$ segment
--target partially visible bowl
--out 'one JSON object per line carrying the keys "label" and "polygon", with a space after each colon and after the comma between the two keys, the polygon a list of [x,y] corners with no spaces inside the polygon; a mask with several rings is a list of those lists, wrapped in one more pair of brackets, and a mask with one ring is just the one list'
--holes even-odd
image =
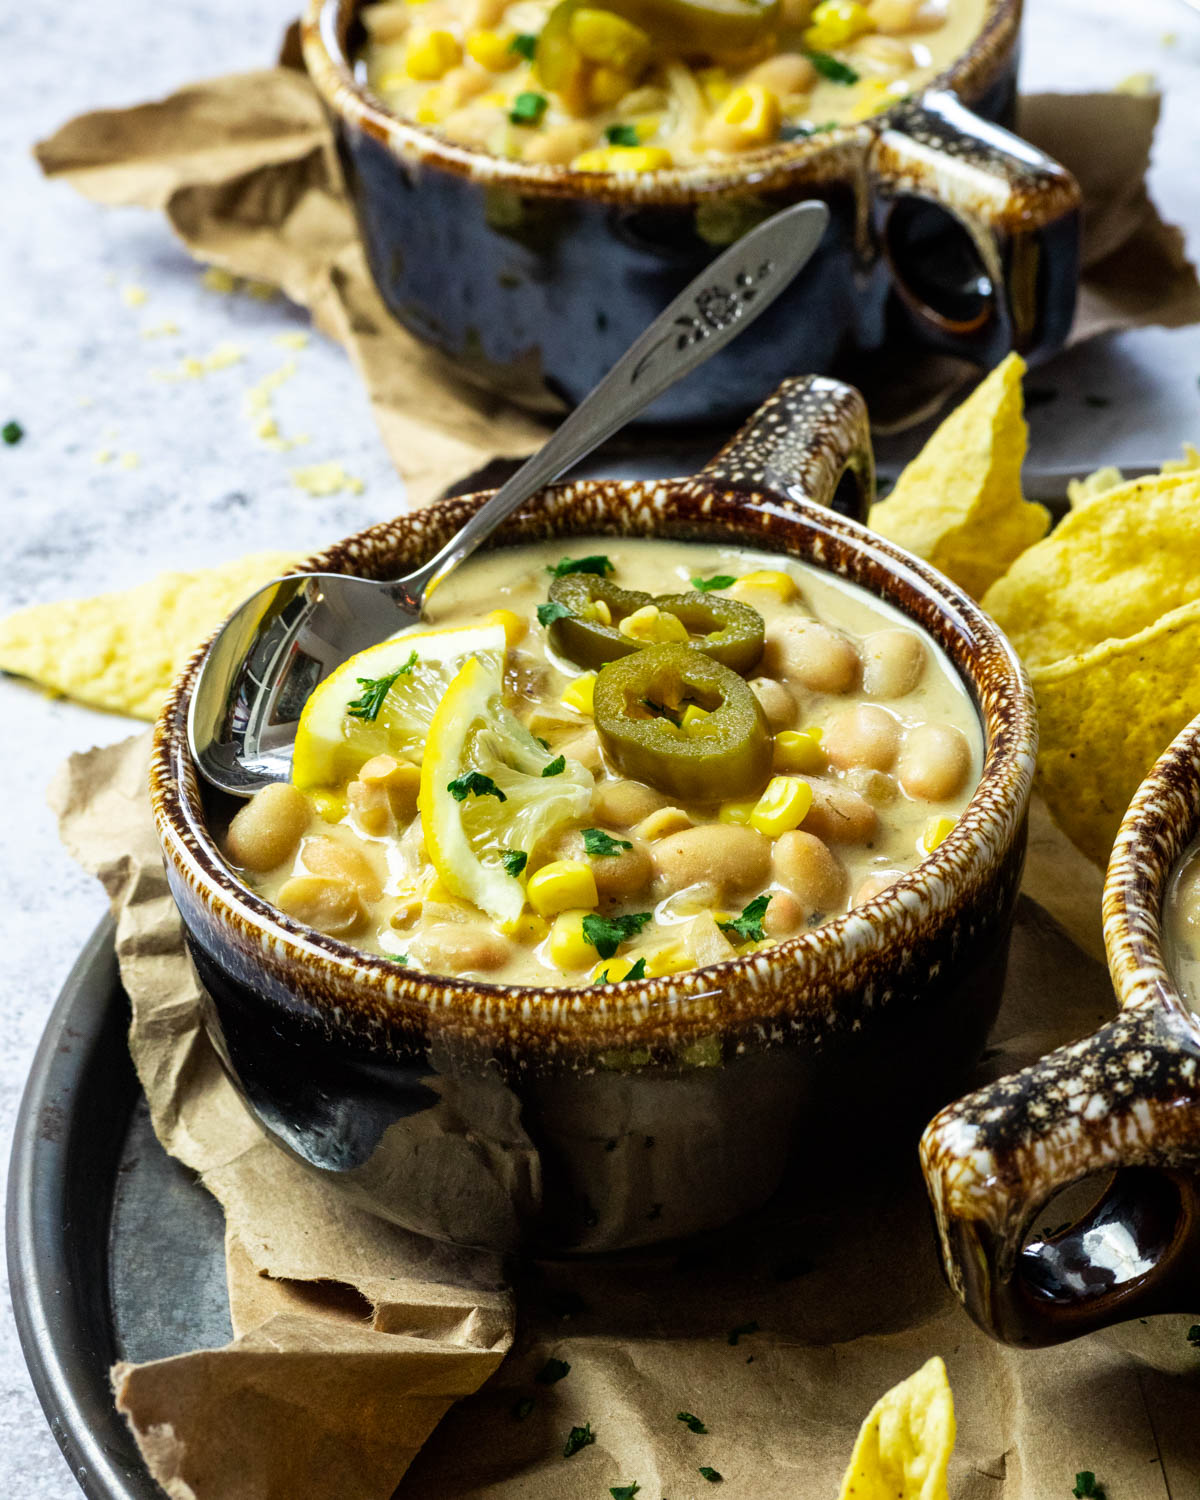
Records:
{"label": "partially visible bowl", "polygon": [[[767,319],[656,402],[643,422],[733,424],[795,370],[844,371],[854,358],[916,347],[947,351],[988,368],[1013,349],[1034,361],[1062,347],[1072,322],[1078,274],[1079,190],[1069,172],[995,122],[1012,118],[1021,0],[987,0],[983,30],[928,91],[867,121],[719,161],[634,175],[510,161],[459,145],[396,116],[355,79],[352,63],[362,0],[310,0],[303,26],[304,61],[328,110],[371,273],[389,310],[411,333],[448,355],[456,372],[534,410],[558,412],[579,402],[642,330],[728,242],[773,210],[812,196],[828,202],[832,219],[815,259]],[[720,241],[706,225],[715,205],[724,208]]]}
{"label": "partially visible bowl", "polygon": [[[224,1063],[247,1105],[273,1139],[373,1212],[430,1236],[505,1249],[604,1251],[714,1228],[760,1205],[774,1192],[798,1151],[828,1156],[834,1137],[877,1143],[947,1096],[981,1050],[1000,998],[1037,746],[1029,685],[1011,647],[971,600],[930,568],[825,506],[844,486],[870,492],[865,408],[856,391],[809,377],[786,386],[710,466],[691,479],[660,482],[589,482],[547,490],[508,523],[495,543],[594,533],[728,539],[806,559],[894,604],[941,645],[969,689],[983,724],[986,758],[981,780],[958,825],[930,858],[875,899],[781,946],[711,967],[592,991],[508,986],[418,974],[300,926],[248,890],[227,866],[211,830],[223,810],[205,798],[188,753],[185,721],[200,657],[184,673],[157,725],[151,790],[168,876],[208,1000],[208,1026]],[[486,497],[468,496],[374,527],[305,565],[389,577],[430,555]]]}

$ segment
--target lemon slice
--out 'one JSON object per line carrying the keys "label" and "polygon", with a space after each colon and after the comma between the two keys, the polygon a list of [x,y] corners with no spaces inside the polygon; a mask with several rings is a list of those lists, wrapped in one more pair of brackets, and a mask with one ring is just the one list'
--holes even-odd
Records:
{"label": "lemon slice", "polygon": [[[292,783],[301,790],[341,788],[371,756],[386,752],[419,764],[431,721],[446,690],[466,659],[476,656],[501,671],[505,654],[505,633],[500,623],[440,630],[404,632],[349,658],[318,686],[305,704],[298,726],[292,762]],[[377,705],[371,701],[371,683],[378,684]],[[355,714],[353,708],[366,702],[366,710]]]}
{"label": "lemon slice", "polygon": [[[502,858],[505,849],[520,849],[528,855],[560,828],[587,816],[594,785],[590,771],[571,760],[559,774],[542,775],[556,760],[502,702],[500,662],[477,655],[467,662],[452,681],[430,725],[423,760],[418,803],[427,853],[443,885],[500,922],[516,921],[525,903],[523,883],[503,869]],[[459,801],[449,787],[473,771],[486,778],[503,796],[468,791]]]}

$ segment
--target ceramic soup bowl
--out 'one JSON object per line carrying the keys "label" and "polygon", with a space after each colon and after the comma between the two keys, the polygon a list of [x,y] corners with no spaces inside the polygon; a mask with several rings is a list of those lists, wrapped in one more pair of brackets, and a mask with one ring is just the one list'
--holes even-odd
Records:
{"label": "ceramic soup bowl", "polygon": [[[1196,1312],[1200,1302],[1200,1018],[1189,1008],[1164,957],[1162,913],[1172,871],[1200,831],[1200,724],[1198,718],[1171,745],[1144,781],[1124,819],[1107,870],[1103,901],[1105,943],[1120,1014],[1097,1032],[949,1106],[930,1124],[922,1143],[923,1163],[937,1214],[947,1274],[970,1313],[985,1330],[1010,1343],[1043,1346],[1149,1313]],[[1031,1229],[1053,1196],[1087,1179],[1112,1179],[1073,1223],[1031,1235]]]}
{"label": "ceramic soup bowl", "polygon": [[[508,522],[494,544],[598,534],[730,541],[806,560],[896,606],[941,645],[968,688],[983,726],[985,769],[962,819],[936,852],[877,898],[769,951],[608,991],[508,986],[417,973],[306,929],[245,888],[226,864],[213,833],[231,811],[200,786],[187,749],[186,722],[199,656],[180,679],[157,725],[151,795],[170,882],[207,998],[209,1030],[230,1077],[269,1137],[371,1211],[428,1236],[503,1249],[598,1252],[675,1237],[723,1224],[767,1201],[799,1152],[827,1157],[832,1121],[903,1110],[913,1137],[981,1051],[999,1000],[1024,851],[1026,813],[1036,752],[1035,714],[1024,672],[1008,643],[974,604],[938,573],[826,506],[841,484],[870,491],[865,405],[855,391],[822,377],[787,384],[708,467],[688,480],[582,483],[546,490]],[[428,558],[487,496],[459,498],[366,530],[304,566],[390,578]]]}
{"label": "ceramic soup bowl", "polygon": [[1032,361],[1061,347],[1072,321],[1078,272],[1079,191],[1065,169],[994,122],[1010,119],[1014,98],[1021,0],[988,0],[982,32],[928,90],[864,122],[721,160],[633,175],[515,162],[461,146],[396,116],[355,79],[352,58],[363,37],[358,0],[311,0],[303,27],[304,60],[329,114],[369,265],[386,306],[411,333],[448,355],[458,373],[534,410],[557,412],[580,401],[647,325],[722,248],[773,210],[808,197],[826,201],[832,217],[818,254],[770,314],[739,340],[656,402],[645,422],[733,424],[795,370],[848,372],[861,362],[874,370],[881,351],[900,356],[917,346],[951,352],[987,368],[1014,348]]}

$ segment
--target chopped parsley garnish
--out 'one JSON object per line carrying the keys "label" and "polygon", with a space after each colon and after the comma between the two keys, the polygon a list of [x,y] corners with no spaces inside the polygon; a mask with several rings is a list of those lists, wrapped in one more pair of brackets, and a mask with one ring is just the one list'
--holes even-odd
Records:
{"label": "chopped parsley garnish", "polygon": [[606,832],[596,828],[584,828],[582,834],[585,852],[593,856],[619,856],[623,850],[629,850],[633,847],[631,841],[617,839]]}
{"label": "chopped parsley garnish", "polygon": [[806,50],[804,54],[819,74],[831,82],[847,85],[858,83],[860,75],[856,70],[827,52],[812,50]]}
{"label": "chopped parsley garnish", "polygon": [[621,147],[635,147],[639,145],[639,138],[636,126],[626,123],[612,124],[605,128],[604,134],[607,141],[610,145]]}
{"label": "chopped parsley garnish", "polygon": [[24,435],[24,430],[19,422],[12,420],[4,424],[0,431],[0,436],[5,444],[10,446],[15,445],[21,441]]}
{"label": "chopped parsley garnish", "polygon": [[685,1424],[691,1432],[698,1434],[706,1434],[708,1429],[701,1419],[688,1412],[679,1412],[676,1417],[678,1421]]}
{"label": "chopped parsley garnish", "polygon": [[1195,1347],[1200,1349],[1200,1324],[1194,1324],[1188,1330],[1186,1336],[1188,1342]]}
{"label": "chopped parsley garnish", "polygon": [[641,1487],[636,1481],[627,1485],[611,1487],[609,1493],[613,1500],[633,1500],[640,1491]]}
{"label": "chopped parsley garnish", "polygon": [[360,678],[356,679],[362,691],[359,697],[347,705],[347,714],[368,722],[374,722],[389,692],[399,677],[410,673],[418,659],[415,649],[404,664],[394,672],[378,679]]}
{"label": "chopped parsley garnish", "polygon": [[526,91],[517,95],[509,115],[510,122],[517,125],[535,125],[539,123],[548,106],[548,99],[542,94],[531,91]]}
{"label": "chopped parsley garnish", "polygon": [[1072,1492],[1077,1500],[1106,1500],[1105,1491],[1096,1482],[1095,1472],[1090,1471],[1083,1471],[1076,1474],[1075,1479],[1075,1486]]}
{"label": "chopped parsley garnish", "polygon": [[519,55],[527,60],[533,61],[536,52],[538,40],[537,34],[531,33],[517,33],[510,42],[508,50]]}
{"label": "chopped parsley garnish", "polygon": [[584,939],[596,948],[601,958],[606,959],[614,955],[621,944],[639,933],[650,921],[653,915],[650,911],[606,918],[590,913],[583,917],[582,928]]}
{"label": "chopped parsley garnish", "polygon": [[582,1426],[576,1426],[572,1428],[567,1438],[563,1452],[564,1458],[570,1458],[584,1447],[594,1444],[596,1440],[588,1422]]}
{"label": "chopped parsley garnish", "polygon": [[694,589],[701,592],[729,589],[737,581],[736,577],[729,575],[716,575],[708,579],[693,576],[690,580]]}
{"label": "chopped parsley garnish", "polygon": [[573,612],[566,606],[558,601],[551,600],[538,606],[536,612],[538,623],[544,627],[548,627],[558,620],[572,616]]}
{"label": "chopped parsley garnish", "polygon": [[753,900],[745,907],[739,916],[728,922],[722,922],[718,924],[722,931],[735,935],[743,941],[762,940],[764,936],[763,919],[771,899],[770,893],[764,893]]}
{"label": "chopped parsley garnish", "polygon": [[699,1466],[699,1472],[704,1479],[710,1483],[719,1483],[723,1481],[723,1476],[716,1470],[710,1466]]}
{"label": "chopped parsley garnish", "polygon": [[[628,972],[619,981],[611,978],[607,969],[601,971],[596,979],[596,983],[613,983],[639,980],[645,977],[645,970],[646,962],[644,957],[639,957],[631,966]],[[615,1148],[616,1143],[614,1141],[611,1146]]]}
{"label": "chopped parsley garnish", "polygon": [[728,1345],[736,1346],[741,1337],[756,1334],[759,1330],[759,1324],[752,1320],[732,1328],[727,1336]]}
{"label": "chopped parsley garnish", "polygon": [[525,851],[518,849],[505,849],[502,854],[501,863],[506,873],[513,878],[518,877],[524,870],[528,860],[528,855]]}
{"label": "chopped parsley garnish", "polygon": [[447,788],[456,801],[461,803],[469,796],[481,797],[486,796],[494,796],[501,802],[507,801],[507,795],[498,788],[492,778],[477,771],[470,771],[448,783]]}
{"label": "chopped parsley garnish", "polygon": [[566,1377],[570,1369],[570,1364],[562,1359],[550,1357],[535,1377],[537,1383],[548,1386],[556,1383]]}
{"label": "chopped parsley garnish", "polygon": [[512,1409],[512,1415],[515,1420],[523,1420],[529,1416],[534,1409],[535,1403],[533,1398],[529,1396],[523,1396],[516,1401]]}
{"label": "chopped parsley garnish", "polygon": [[561,754],[542,768],[541,776],[544,777],[551,777],[559,775],[565,771],[566,763],[566,756]]}
{"label": "chopped parsley garnish", "polygon": [[580,558],[564,558],[546,570],[555,577],[561,577],[573,574],[591,574],[603,577],[614,572],[614,566],[606,555],[590,555]]}

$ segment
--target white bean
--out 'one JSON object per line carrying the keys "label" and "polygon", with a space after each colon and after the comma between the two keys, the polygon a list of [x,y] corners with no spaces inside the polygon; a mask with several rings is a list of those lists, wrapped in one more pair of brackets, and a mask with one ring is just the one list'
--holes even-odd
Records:
{"label": "white bean", "polygon": [[280,909],[300,922],[330,936],[345,937],[359,930],[366,922],[367,915],[359,888],[345,879],[313,875],[294,877],[285,882],[276,898]]}
{"label": "white bean", "polygon": [[687,886],[703,882],[709,883],[724,895],[760,887],[765,881],[770,865],[770,843],[762,834],[744,825],[730,824],[711,824],[684,830],[669,836],[653,846],[651,856],[655,871],[669,891],[677,891]]}
{"label": "white bean", "polygon": [[893,714],[873,704],[861,703],[837,715],[827,728],[821,742],[828,760],[839,769],[847,770],[856,767],[865,767],[880,771],[888,771],[894,763],[899,749],[901,734],[900,726]]}
{"label": "white bean", "polygon": [[843,843],[869,843],[875,836],[878,825],[878,816],[871,804],[851,789],[833,782],[814,779],[810,783],[814,793],[812,805],[802,824],[803,831],[815,835],[826,842]]}
{"label": "white bean", "polygon": [[834,694],[848,693],[857,685],[860,672],[860,661],[855,647],[845,636],[819,622],[801,618],[790,618],[774,622],[767,630],[762,665],[768,675],[795,680],[813,691]]}
{"label": "white bean", "polygon": [[314,875],[344,880],[357,888],[364,901],[371,902],[380,899],[383,884],[365,852],[343,844],[327,836],[316,836],[306,840],[301,851],[301,860],[306,869]]}
{"label": "white bean", "polygon": [[492,929],[464,922],[454,922],[423,927],[410,945],[410,954],[428,972],[454,974],[470,971],[490,972],[503,967],[508,961],[512,949],[508,939]]}
{"label": "white bean", "polygon": [[275,868],[292,854],[311,821],[313,810],[307,798],[289,783],[277,782],[263,788],[235,814],[226,835],[226,850],[234,863],[257,873],[264,873]]}
{"label": "white bean", "polygon": [[925,724],[914,727],[906,733],[899,759],[899,780],[904,791],[910,796],[929,801],[944,801],[958,794],[964,786],[971,768],[971,753],[969,743],[961,731],[954,726],[942,724]]}
{"label": "white bean", "polygon": [[592,803],[593,812],[598,821],[623,829],[640,822],[654,812],[669,805],[669,799],[655,789],[640,782],[629,780],[610,780],[599,784],[594,791]]}
{"label": "white bean", "polygon": [[847,883],[846,872],[834,854],[820,838],[802,830],[796,830],[782,835],[775,843],[772,858],[775,879],[800,903],[806,914],[839,910],[843,906]]}
{"label": "white bean", "polygon": [[897,627],[873,633],[864,641],[863,658],[863,687],[870,696],[880,698],[895,698],[907,695],[919,684],[927,663],[926,645],[915,632]]}
{"label": "white bean", "polygon": [[796,722],[799,707],[792,692],[784,683],[768,677],[760,677],[750,680],[749,685],[760,703],[773,733],[792,728]]}

